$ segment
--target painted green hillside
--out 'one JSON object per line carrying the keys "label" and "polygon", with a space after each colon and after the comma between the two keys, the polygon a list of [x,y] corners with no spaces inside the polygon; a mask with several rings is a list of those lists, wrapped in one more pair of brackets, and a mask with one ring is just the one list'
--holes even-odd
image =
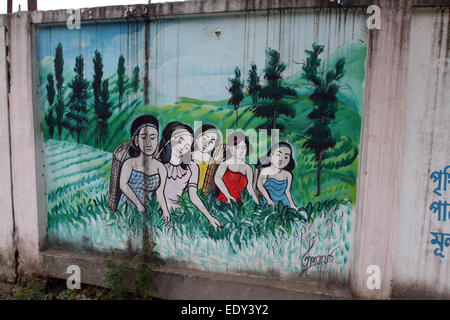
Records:
{"label": "painted green hillside", "polygon": [[[305,141],[304,136],[310,122],[307,117],[313,108],[310,98],[313,88],[302,76],[301,71],[282,80],[283,85],[293,88],[298,96],[282,99],[295,110],[295,118],[280,117],[287,130],[280,133],[280,138],[289,141],[295,148],[297,166],[294,171],[293,196],[298,203],[334,199],[349,199],[353,204],[356,199],[356,184],[358,165],[358,155],[361,127],[361,117],[363,106],[363,85],[365,68],[366,44],[360,41],[355,41],[344,45],[322,62],[324,69],[330,68],[341,58],[345,58],[344,75],[340,81],[340,89],[337,96],[338,106],[335,120],[330,123],[331,133],[338,141],[334,149],[328,150],[325,156],[323,172],[323,191],[320,198],[315,198],[314,194],[317,166],[312,151],[302,148]],[[195,120],[216,125],[224,134],[226,129],[233,128],[236,121],[234,107],[228,105],[229,95],[225,87],[222,101],[205,101],[190,97],[181,97],[172,104],[158,105],[145,105],[143,101],[143,87],[134,93],[129,83],[125,90],[123,108],[118,107],[117,73],[105,76],[109,81],[109,97],[112,104],[112,114],[108,120],[108,134],[101,149],[110,153],[122,142],[129,139],[129,129],[132,122],[136,117],[144,113],[155,115],[159,119],[161,128],[171,121],[178,121],[193,125]],[[251,110],[254,106],[250,95],[246,94],[240,104],[238,121],[241,129],[256,128],[265,121],[255,116]],[[54,71],[52,58],[48,57],[40,62],[41,104],[44,115],[48,107],[46,85],[46,75]],[[83,134],[79,143],[98,148],[98,134],[93,121],[89,127]],[[64,95],[67,100],[68,92],[67,84],[75,75],[70,66],[65,65],[63,74],[65,79]],[[88,117],[95,120],[95,115],[92,108],[93,93],[90,85],[87,91]],[[61,141],[76,142],[77,138],[67,130],[63,130]],[[42,125],[45,141],[56,137],[50,137],[48,128],[43,118]],[[150,96],[160,95],[159,101],[166,100],[162,94],[152,90]],[[91,82],[93,77],[87,74],[86,79]],[[259,73],[263,73],[261,65]]]}

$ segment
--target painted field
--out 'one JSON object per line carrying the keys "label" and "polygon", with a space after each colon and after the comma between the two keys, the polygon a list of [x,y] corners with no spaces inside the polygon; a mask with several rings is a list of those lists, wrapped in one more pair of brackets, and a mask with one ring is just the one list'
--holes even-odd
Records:
{"label": "painted field", "polygon": [[[182,203],[184,214],[174,213],[172,227],[168,229],[163,226],[160,209],[154,199],[148,205],[149,216],[144,216],[135,210],[125,210],[114,213],[107,207],[107,197],[111,154],[94,148],[73,143],[49,140],[46,144],[47,172],[52,175],[54,183],[48,186],[48,238],[52,243],[86,252],[106,252],[111,248],[135,250],[141,243],[143,223],[148,225],[161,256],[178,264],[211,271],[258,274],[269,273],[287,279],[293,279],[306,275],[314,277],[345,280],[348,270],[352,238],[351,216],[352,206],[349,201],[326,201],[307,205],[296,211],[280,206],[274,210],[266,209],[253,203],[248,195],[244,194],[244,203],[240,205],[221,204],[217,200],[203,198],[208,208],[223,224],[223,230],[214,230],[195,207],[189,202],[185,193]],[[72,173],[69,177],[62,173],[67,170]]]}

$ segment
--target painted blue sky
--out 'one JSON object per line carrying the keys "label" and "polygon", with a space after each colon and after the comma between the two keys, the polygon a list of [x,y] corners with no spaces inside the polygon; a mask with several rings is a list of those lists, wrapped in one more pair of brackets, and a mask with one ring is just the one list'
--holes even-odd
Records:
{"label": "painted blue sky", "polygon": [[[281,16],[274,13],[269,15],[251,14],[244,16],[233,15],[220,17],[187,18],[183,19],[152,21],[150,25],[149,45],[150,49],[149,74],[151,91],[157,93],[151,99],[153,104],[174,103],[178,97],[189,97],[206,100],[222,100],[228,98],[228,78],[232,77],[234,68],[239,66],[245,79],[251,64],[256,63],[261,74],[265,61],[265,50],[269,47],[280,50],[282,59],[288,66],[284,76],[290,76],[301,70],[301,65],[297,63],[305,58],[305,49],[309,49],[314,41],[325,45],[324,59],[345,43],[359,39],[366,40],[365,17],[363,13],[356,12],[339,15],[335,12],[317,12],[305,10],[292,12]],[[85,60],[85,77],[92,81],[94,52],[97,48],[103,54],[104,75],[109,76],[116,72],[118,58],[122,53],[126,60],[126,68],[130,75],[136,64],[140,67],[142,79],[144,75],[145,57],[145,22],[124,22],[103,24],[82,24],[81,30],[70,30],[63,26],[41,28],[39,32],[39,61],[52,61],[57,43],[62,42],[65,67],[73,68],[76,56],[82,54]],[[341,29],[330,27],[340,24]]]}

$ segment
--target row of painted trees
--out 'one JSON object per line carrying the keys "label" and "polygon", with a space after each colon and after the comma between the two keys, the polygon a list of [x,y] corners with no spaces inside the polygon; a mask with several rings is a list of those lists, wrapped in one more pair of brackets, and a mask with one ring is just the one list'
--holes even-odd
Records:
{"label": "row of painted trees", "polygon": [[[323,160],[326,151],[335,147],[338,139],[333,136],[330,127],[331,122],[336,118],[337,106],[337,94],[339,90],[338,82],[344,75],[345,58],[339,59],[331,70],[325,70],[321,65],[321,60],[319,56],[325,47],[314,43],[311,50],[306,50],[307,58],[302,67],[302,77],[314,87],[310,98],[314,106],[308,116],[309,122],[306,126],[303,135],[303,148],[313,150],[317,164],[317,197],[321,192],[321,185],[320,180]],[[280,60],[280,53],[276,50],[269,48],[266,52],[266,63],[263,71],[266,84],[262,87],[256,65],[252,64],[248,76],[247,93],[252,96],[253,106],[251,110],[255,116],[265,119],[267,121],[260,127],[268,129],[278,129],[282,131],[286,130],[285,126],[276,120],[281,116],[295,118],[296,110],[288,103],[281,99],[297,97],[295,89],[282,85],[282,74],[288,66]],[[232,95],[227,104],[234,106],[236,113],[236,129],[238,126],[238,108],[244,97],[243,91],[245,84],[241,79],[241,72],[236,66],[234,78],[230,78],[228,91]]]}
{"label": "row of painted trees", "polygon": [[[94,73],[92,83],[84,78],[84,60],[82,55],[76,57],[74,70],[75,76],[68,85],[71,91],[69,95],[69,101],[66,103],[63,93],[64,81],[63,72],[64,68],[63,49],[60,42],[56,48],[54,62],[55,78],[51,72],[47,76],[47,99],[49,106],[44,117],[49,130],[50,137],[54,137],[55,129],[57,129],[59,139],[61,139],[63,129],[67,129],[72,134],[77,136],[77,142],[80,143],[80,138],[87,131],[91,124],[91,120],[94,120],[97,134],[97,146],[101,148],[108,135],[108,120],[112,114],[114,103],[110,101],[109,82],[108,78],[103,80],[103,61],[101,53],[97,50],[93,59]],[[117,76],[115,83],[118,95],[118,103],[117,107],[121,109],[123,98],[129,81],[126,75],[125,60],[122,54],[118,59]],[[139,68],[137,65],[134,69],[132,80],[130,84],[134,92],[137,92],[139,88]],[[89,90],[91,85],[93,93],[93,100],[91,105],[89,105]],[[93,119],[89,119],[89,114],[94,114]],[[89,107],[92,107],[93,112],[88,112]]]}
{"label": "row of painted trees", "polygon": [[[97,135],[96,142],[97,146],[101,148],[108,135],[108,120],[111,116],[115,104],[110,100],[109,79],[103,80],[103,65],[101,53],[96,50],[93,60],[94,72],[92,83],[84,78],[84,60],[82,54],[76,58],[74,70],[75,76],[68,85],[71,91],[67,103],[63,93],[64,83],[63,72],[64,68],[63,49],[60,42],[56,48],[54,61],[55,77],[50,73],[47,77],[47,98],[49,105],[45,115],[50,137],[53,137],[56,129],[60,140],[64,129],[69,130],[70,134],[76,135],[78,144],[94,120]],[[321,191],[320,178],[325,152],[335,147],[337,142],[330,129],[330,123],[334,120],[337,109],[337,94],[339,90],[338,82],[344,75],[345,58],[340,59],[331,70],[323,70],[319,56],[325,48],[321,45],[313,44],[312,50],[306,50],[307,58],[302,67],[302,77],[310,83],[314,88],[310,97],[314,107],[308,115],[309,122],[305,127],[303,147],[314,152],[317,163],[317,196]],[[283,73],[286,69],[287,65],[281,61],[279,51],[269,48],[266,52],[266,61],[264,71],[265,84],[261,85],[256,65],[252,64],[248,74],[247,92],[252,98],[253,106],[250,111],[256,116],[267,120],[259,128],[286,130],[285,125],[277,121],[280,117],[284,119],[296,117],[296,109],[283,99],[288,98],[294,98],[298,95],[293,88],[283,85]],[[139,91],[139,67],[135,66],[131,82],[127,79],[124,58],[121,54],[118,60],[117,73],[115,84],[118,97],[117,109],[121,109],[123,97],[127,88],[131,87],[134,92]],[[236,129],[238,126],[238,111],[240,104],[244,98],[244,91],[245,84],[241,77],[241,71],[236,66],[234,78],[229,79],[230,85],[228,89],[231,95],[228,104],[234,106],[236,114]],[[91,86],[94,98],[90,100],[88,92]]]}

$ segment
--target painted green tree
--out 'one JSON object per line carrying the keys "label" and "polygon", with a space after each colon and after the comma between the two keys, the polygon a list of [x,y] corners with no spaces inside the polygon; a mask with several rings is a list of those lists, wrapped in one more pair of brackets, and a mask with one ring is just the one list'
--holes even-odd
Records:
{"label": "painted green tree", "polygon": [[253,63],[250,70],[249,69],[248,80],[248,88],[247,86],[248,92],[252,98],[253,105],[256,106],[258,101],[258,97],[261,89],[262,88],[260,84],[260,78],[257,72],[257,66]]}
{"label": "painted green tree", "polygon": [[135,94],[138,91],[140,83],[140,74],[139,76],[140,70],[138,66],[137,66],[134,68],[133,75],[132,87]]}
{"label": "painted green tree", "polygon": [[244,98],[243,90],[244,86],[244,82],[241,79],[241,72],[240,70],[237,66],[234,71],[235,76],[233,77],[235,78],[230,78],[228,79],[230,86],[228,90],[231,95],[230,99],[228,101],[228,105],[233,105],[235,110],[236,121],[235,125],[237,130],[238,126],[238,112],[239,106],[242,101]]}
{"label": "painted green tree", "polygon": [[314,150],[315,158],[317,162],[317,189],[316,196],[319,196],[321,192],[321,177],[322,163],[324,160],[324,155],[327,150],[335,147],[337,140],[332,134],[330,124],[336,117],[335,115],[338,107],[337,100],[337,94],[339,90],[338,82],[344,75],[345,58],[339,59],[331,70],[324,70],[324,67],[321,68],[321,60],[318,56],[324,51],[324,46],[314,43],[311,50],[305,50],[307,58],[302,68],[302,77],[312,83],[314,89],[309,98],[312,102],[314,106],[313,110],[307,116],[311,123],[305,134],[306,140],[303,145],[304,148]]}
{"label": "painted green tree", "polygon": [[119,110],[121,110],[123,96],[125,92],[127,81],[125,71],[126,73],[125,62],[125,58],[121,54],[118,61],[117,76],[117,86],[119,97],[119,102],[118,100],[119,106]]}
{"label": "painted green tree", "polygon": [[[351,165],[355,160],[358,156],[358,145],[354,141],[347,137],[343,137],[337,141],[335,147],[326,151],[323,156],[323,160],[321,165],[323,169],[335,170]],[[307,169],[317,169],[317,163],[314,150],[306,149],[302,151],[302,156],[304,160],[302,166]]]}
{"label": "painted green tree", "polygon": [[49,107],[46,114],[45,115],[45,120],[48,127],[50,138],[53,138],[55,125],[56,125],[55,119],[53,113],[54,113],[54,109],[53,107],[55,95],[54,80],[53,76],[50,72],[47,77],[47,83],[46,87],[47,91],[47,98],[49,105]]}
{"label": "painted green tree", "polygon": [[98,135],[96,142],[97,147],[100,147],[101,142],[100,127],[100,117],[99,117],[101,106],[101,97],[102,85],[103,69],[102,56],[100,52],[96,49],[93,60],[94,68],[94,73],[92,85],[93,89],[94,99],[94,103],[93,107],[96,117],[96,126]]}
{"label": "painted green tree", "polygon": [[87,112],[87,91],[89,83],[84,77],[84,60],[81,54],[76,59],[75,67],[74,70],[76,74],[75,78],[68,84],[72,91],[70,95],[70,99],[68,105],[69,109],[65,116],[64,123],[64,127],[68,129],[72,134],[76,134],[78,143],[80,143],[80,135],[88,129],[89,125],[89,120]]}
{"label": "painted green tree", "polygon": [[57,99],[55,107],[56,119],[56,125],[58,129],[58,136],[61,141],[61,139],[64,119],[65,107],[64,97],[62,92],[64,83],[63,72],[64,65],[63,52],[62,44],[58,43],[56,50],[54,61],[55,74],[57,93]]}
{"label": "painted green tree", "polygon": [[290,97],[296,97],[297,95],[295,90],[289,87],[282,85],[283,73],[288,65],[280,61],[280,53],[276,50],[269,48],[266,52],[266,62],[264,70],[264,78],[268,84],[262,87],[259,94],[260,98],[265,100],[251,109],[257,117],[260,117],[266,119],[266,123],[257,128],[278,129],[282,131],[286,129],[285,125],[276,121],[281,116],[294,118],[296,114],[295,109],[289,104],[283,101],[282,99]]}
{"label": "painted green tree", "polygon": [[107,79],[103,81],[102,85],[99,108],[96,110],[98,121],[97,125],[99,137],[99,143],[100,149],[107,138],[109,131],[108,124],[108,120],[112,114],[112,110],[113,103],[109,99],[109,83]]}

